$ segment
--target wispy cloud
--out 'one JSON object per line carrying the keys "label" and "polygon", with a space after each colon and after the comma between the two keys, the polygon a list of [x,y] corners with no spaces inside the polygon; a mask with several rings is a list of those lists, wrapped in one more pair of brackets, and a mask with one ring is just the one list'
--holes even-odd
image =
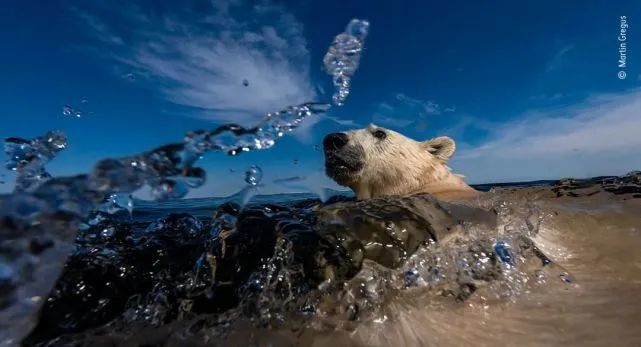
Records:
{"label": "wispy cloud", "polygon": [[395,98],[400,102],[410,107],[418,109],[420,115],[427,115],[432,114],[437,115],[441,113],[439,105],[432,101],[428,100],[427,101],[418,99],[416,98],[410,97],[402,93],[398,93]]}
{"label": "wispy cloud", "polygon": [[456,107],[454,106],[450,106],[452,107],[447,107],[442,111],[447,112],[454,112],[456,111]]}
{"label": "wispy cloud", "polygon": [[397,93],[392,100],[378,104],[377,108],[373,116],[372,121],[377,124],[385,126],[391,126],[403,128],[412,125],[419,127],[425,127],[428,117],[442,114],[444,112],[453,112],[456,110],[454,106],[447,107],[441,110],[441,106],[435,102],[430,100],[423,100],[406,95],[402,93]]}
{"label": "wispy cloud", "polygon": [[557,93],[551,94],[544,93],[535,95],[529,97],[529,100],[536,101],[555,101],[561,99],[566,96],[565,94],[558,92]]}
{"label": "wispy cloud", "polygon": [[602,174],[621,174],[629,170],[638,169],[641,162],[641,118],[638,113],[641,108],[641,90],[635,90],[624,94],[593,96],[578,104],[550,110],[529,112],[514,120],[491,128],[488,140],[478,146],[464,150],[454,156],[453,165],[477,182],[561,177],[562,176],[588,176]]}
{"label": "wispy cloud", "polygon": [[574,45],[573,44],[569,44],[560,48],[548,63],[546,67],[547,71],[552,71],[558,69],[563,63],[568,53],[574,49]]}
{"label": "wispy cloud", "polygon": [[264,112],[277,110],[289,105],[313,100],[316,96],[309,77],[310,56],[303,32],[303,25],[283,7],[266,2],[251,6],[236,0],[212,1],[209,5],[196,8],[194,4],[181,6],[179,10],[168,13],[149,13],[139,7],[129,6],[74,9],[80,18],[92,29],[92,35],[101,45],[107,45],[107,58],[135,74],[149,78],[151,87],[156,88],[168,101],[187,107],[193,115],[219,121],[251,122],[260,117]]}

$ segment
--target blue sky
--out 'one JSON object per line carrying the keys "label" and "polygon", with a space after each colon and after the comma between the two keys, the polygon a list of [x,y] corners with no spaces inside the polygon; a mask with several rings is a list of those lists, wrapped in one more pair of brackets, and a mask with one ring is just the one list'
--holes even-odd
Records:
{"label": "blue sky", "polygon": [[[641,167],[641,36],[641,1],[564,1],[560,3],[533,1],[293,1],[289,2],[229,0],[219,1],[132,1],[115,5],[100,1],[24,1],[7,2],[0,11],[0,70],[1,136],[33,137],[55,128],[66,132],[71,145],[47,166],[55,176],[87,172],[98,159],[136,153],[165,143],[180,141],[186,131],[214,126],[229,121],[251,124],[267,112],[300,102],[330,100],[332,91],[330,78],[321,70],[322,58],[331,40],[354,17],[368,19],[371,25],[365,51],[345,107],[334,108],[328,116],[309,120],[303,127],[268,150],[235,157],[214,153],[204,158],[201,164],[208,172],[208,184],[190,196],[227,195],[243,188],[243,172],[249,165],[260,165],[265,173],[264,192],[288,190],[272,181],[295,176],[307,177],[296,184],[312,190],[333,185],[322,173],[322,152],[316,149],[325,133],[365,126],[371,122],[397,130],[418,140],[447,134],[455,139],[458,149],[450,165],[473,183],[621,174]],[[620,16],[627,17],[627,79],[618,79]],[[80,118],[61,114],[65,103],[82,113]],[[0,192],[10,189],[10,182],[0,185]],[[12,174],[4,172],[7,182]]]}

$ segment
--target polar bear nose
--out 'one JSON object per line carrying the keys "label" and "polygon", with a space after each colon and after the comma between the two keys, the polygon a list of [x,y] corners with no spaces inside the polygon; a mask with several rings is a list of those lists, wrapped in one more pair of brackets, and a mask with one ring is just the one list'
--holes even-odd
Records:
{"label": "polar bear nose", "polygon": [[339,149],[343,147],[347,144],[349,140],[347,135],[343,133],[333,133],[326,135],[323,141],[323,145],[325,150],[334,150]]}

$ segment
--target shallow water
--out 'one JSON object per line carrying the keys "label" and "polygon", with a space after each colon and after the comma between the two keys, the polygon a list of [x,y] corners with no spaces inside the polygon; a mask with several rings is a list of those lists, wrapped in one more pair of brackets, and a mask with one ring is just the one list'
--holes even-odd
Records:
{"label": "shallow water", "polygon": [[[334,198],[324,204],[304,196],[267,197],[242,209],[228,201],[200,200],[136,208],[132,216],[122,214],[87,225],[76,240],[76,250],[44,308],[38,326],[26,341],[30,344],[50,341],[50,345],[84,344],[235,345],[514,345],[639,345],[641,336],[636,328],[641,309],[637,294],[641,293],[641,222],[637,175],[615,184],[602,178],[581,183],[561,181],[554,185],[495,189],[465,206],[441,204],[428,197],[383,199],[375,203],[355,203],[346,198]],[[348,249],[357,241],[366,245],[362,253],[332,253],[332,247]],[[376,247],[370,233],[391,236],[391,246]],[[427,219],[417,222],[403,213],[424,210]],[[414,250],[411,239],[396,233],[404,231],[413,237],[426,236]],[[529,242],[530,238],[545,256],[537,256]],[[322,255],[323,261],[310,256],[309,249]],[[309,235],[329,233],[324,240]],[[422,233],[421,222],[431,231]],[[363,255],[361,266],[354,260]]]}
{"label": "shallow water", "polygon": [[547,189],[525,189],[513,191],[497,191],[498,195],[508,200],[525,196],[535,197],[539,207],[550,216],[543,221],[539,234],[534,240],[544,252],[573,275],[575,282],[571,285],[560,285],[555,282],[529,286],[513,296],[497,300],[483,300],[482,296],[471,297],[467,302],[433,305],[432,298],[403,300],[392,304],[396,317],[383,324],[369,323],[348,334],[314,337],[315,345],[332,345],[338,339],[352,345],[508,345],[635,346],[641,344],[641,333],[638,329],[638,323],[641,318],[641,252],[641,201],[609,196],[603,192],[591,197],[567,198],[553,198]]}

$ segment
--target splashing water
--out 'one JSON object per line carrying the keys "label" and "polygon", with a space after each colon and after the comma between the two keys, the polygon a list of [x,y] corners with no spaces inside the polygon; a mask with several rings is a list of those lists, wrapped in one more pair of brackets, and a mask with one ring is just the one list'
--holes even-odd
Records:
{"label": "splashing water", "polygon": [[97,208],[97,210],[111,214],[115,214],[121,211],[126,210],[129,214],[133,214],[134,204],[133,199],[131,195],[125,194],[113,194],[108,197],[104,203]]}
{"label": "splashing water", "polygon": [[81,113],[80,112],[76,112],[74,108],[72,106],[68,105],[64,105],[63,107],[62,114],[65,116],[75,116],[79,118],[81,115]]}
{"label": "splashing water", "polygon": [[326,71],[333,77],[333,83],[336,90],[333,96],[333,103],[339,106],[342,105],[349,94],[351,79],[359,65],[365,39],[369,30],[369,22],[365,20],[353,19],[348,25],[344,32],[336,36],[333,42],[323,60]]}
{"label": "splashing water", "polygon": [[[296,129],[307,117],[326,113],[331,106],[324,103],[306,103],[300,105],[290,106],[280,111],[267,113],[260,122],[252,127],[246,128],[236,124],[226,124],[211,131],[199,130],[187,133],[183,143],[169,144],[138,155],[116,159],[104,159],[97,163],[86,181],[89,189],[107,194],[116,193],[131,193],[147,184],[151,187],[153,199],[160,200],[183,198],[191,188],[201,187],[205,182],[206,174],[204,170],[191,166],[206,152],[221,151],[231,155],[237,155],[244,152],[271,148],[283,135]],[[338,35],[329,49],[324,61],[326,69],[332,76],[336,88],[335,103],[341,106],[349,92],[349,81],[358,67],[362,48],[369,26],[367,21],[355,19],[348,24],[345,32]],[[48,174],[38,171],[42,166],[35,165],[34,169],[26,173],[23,177],[42,181]],[[5,149],[16,141],[29,142],[25,140],[12,138],[5,140]],[[64,111],[73,112],[73,108],[67,106]],[[56,136],[65,136],[57,131]],[[12,153],[17,150],[9,148]],[[336,102],[336,94],[340,100]],[[26,187],[32,185],[25,182]],[[19,146],[24,143],[15,143]]]}
{"label": "splashing water", "polygon": [[254,186],[258,185],[261,181],[263,176],[262,169],[255,165],[253,165],[247,169],[245,173],[245,182],[250,185]]}
{"label": "splashing water", "polygon": [[66,136],[61,131],[50,131],[44,135],[30,140],[15,137],[5,139],[4,149],[6,156],[5,168],[17,172],[15,191],[26,191],[32,189],[40,183],[50,178],[52,176],[45,170],[44,165],[56,156],[58,152],[66,148],[67,144]]}
{"label": "splashing water", "polygon": [[[78,118],[82,117],[85,113],[84,111],[77,109],[70,105],[64,105],[63,107],[62,114],[65,116],[75,117]],[[81,102],[83,105],[87,102],[84,98]]]}
{"label": "splashing water", "polygon": [[[87,175],[51,178],[43,166],[68,144],[63,132],[49,132],[44,136],[29,140],[18,138],[8,138],[3,142],[7,156],[6,167],[17,172],[15,193],[0,197],[0,223],[3,239],[12,246],[0,249],[3,289],[0,293],[0,322],[13,322],[9,325],[0,324],[0,342],[10,344],[20,340],[34,325],[33,315],[41,308],[42,300],[50,290],[68,254],[75,234],[82,222],[94,210],[116,213],[122,210],[131,210],[130,194],[146,185],[151,187],[152,197],[157,200],[182,198],[193,188],[201,187],[206,181],[206,171],[193,165],[206,152],[222,152],[232,155],[271,148],[281,137],[295,129],[309,116],[326,114],[331,104],[311,102],[287,107],[280,111],[268,113],[254,126],[246,128],[236,124],[226,124],[211,131],[199,130],[187,133],[183,142],[165,145],[133,156],[100,160]],[[327,57],[334,57],[334,63],[325,63],[341,96],[334,103],[341,106],[349,92],[349,81],[358,66],[363,40],[367,32],[368,22],[355,20],[347,28],[348,32],[341,34],[330,48]],[[83,113],[66,104],[62,111],[65,116],[79,116]],[[43,243],[51,246],[34,248],[33,245]],[[136,77],[129,73],[126,78],[132,80]]]}
{"label": "splashing water", "polygon": [[[153,191],[159,192],[155,196],[161,199],[168,197],[179,198],[188,192],[179,181],[192,176],[178,173],[187,170],[191,173],[191,166],[200,156],[209,151],[223,151],[230,155],[237,155],[244,152],[271,148],[279,138],[297,128],[303,120],[312,115],[326,113],[331,105],[322,103],[306,103],[295,106],[290,106],[281,111],[269,113],[255,126],[247,128],[234,124],[227,124],[210,131],[199,130],[187,133],[183,144],[166,145],[134,158],[124,158],[114,162],[110,159],[97,165],[105,170],[94,170],[97,176],[118,177],[123,182],[105,185],[117,191],[138,188],[145,183],[151,184]],[[324,64],[337,89],[334,99],[335,105],[342,105],[349,93],[350,81],[359,65],[363,44],[369,28],[369,22],[355,19],[348,24],[345,32],[337,36],[324,58]],[[203,174],[202,181],[190,186],[197,187],[204,183],[204,171],[197,169]],[[134,167],[133,171],[127,166]]]}

